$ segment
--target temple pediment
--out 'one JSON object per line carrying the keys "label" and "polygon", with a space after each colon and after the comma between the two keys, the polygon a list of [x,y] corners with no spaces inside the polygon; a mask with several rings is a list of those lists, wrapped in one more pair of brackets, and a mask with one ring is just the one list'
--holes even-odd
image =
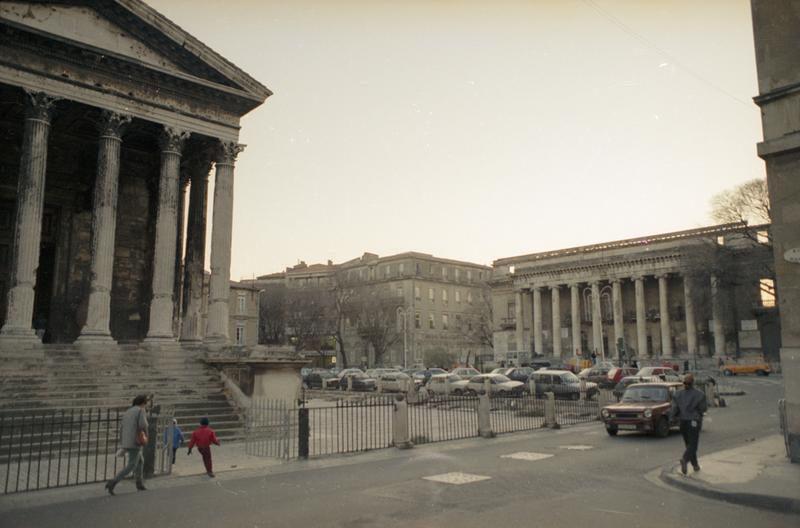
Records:
{"label": "temple pediment", "polygon": [[267,88],[148,6],[140,0],[118,0],[109,2],[73,1],[47,2],[31,0],[27,1],[3,1],[0,5],[0,22],[62,42],[66,45],[76,45],[145,67],[186,79],[194,78],[208,86],[216,84],[222,87],[241,91],[243,96],[262,101],[272,93]]}

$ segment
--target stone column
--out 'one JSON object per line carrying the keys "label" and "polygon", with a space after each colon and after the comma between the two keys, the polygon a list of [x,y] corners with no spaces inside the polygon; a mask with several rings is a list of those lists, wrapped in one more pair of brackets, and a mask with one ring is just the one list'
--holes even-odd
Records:
{"label": "stone column", "polygon": [[542,354],[544,353],[542,329],[543,329],[541,292],[541,288],[537,286],[533,288],[532,292],[533,298],[533,318],[534,350],[535,354]]}
{"label": "stone column", "polygon": [[614,279],[612,282],[612,304],[614,333],[614,341],[613,350],[617,351],[617,355],[619,355],[618,348],[618,344],[621,338],[624,345],[624,320],[622,298],[621,283],[620,279]]}
{"label": "stone column", "polygon": [[189,208],[187,221],[186,250],[184,269],[183,312],[180,337],[181,341],[192,342],[201,341],[203,337],[202,318],[203,290],[205,255],[208,184],[208,176],[209,166],[205,165],[191,175],[191,184],[189,194]]}
{"label": "stone column", "polygon": [[560,285],[555,285],[551,287],[552,317],[552,328],[553,356],[557,358],[562,356],[561,327],[560,296]]}
{"label": "stone column", "polygon": [[571,300],[571,316],[572,338],[572,354],[577,355],[577,352],[580,351],[582,345],[581,334],[580,303],[580,297],[579,284],[570,284]]}
{"label": "stone column", "polygon": [[153,265],[152,296],[150,308],[149,328],[145,342],[156,342],[173,341],[174,282],[175,276],[178,199],[181,155],[183,144],[190,133],[165,126],[160,139],[161,153],[161,166],[159,182],[155,245]]}
{"label": "stone column", "polygon": [[189,178],[181,174],[179,186],[177,214],[177,225],[176,248],[174,288],[173,335],[180,336],[181,316],[183,312],[183,280],[185,264],[184,259],[184,251],[185,243],[184,239],[186,206],[186,192],[189,185]]}
{"label": "stone column", "polygon": [[718,276],[711,274],[711,298],[713,325],[714,345],[714,358],[725,356],[726,352],[724,327],[723,320],[723,310],[721,304],[720,282]]}
{"label": "stone column", "polygon": [[662,357],[668,358],[672,357],[671,327],[670,320],[668,298],[668,278],[667,274],[657,275],[659,287],[659,301],[660,321],[662,348]]}
{"label": "stone column", "polygon": [[217,156],[212,221],[211,260],[211,272],[209,298],[207,341],[223,344],[227,344],[229,337],[229,292],[232,228],[234,163],[238,154],[243,150],[244,146],[231,142],[221,143]]}
{"label": "stone column", "polygon": [[697,332],[694,309],[694,300],[692,296],[691,281],[690,276],[684,275],[683,277],[685,318],[687,337],[687,343],[688,355],[692,358],[696,357],[697,351]]}
{"label": "stone column", "polygon": [[603,358],[605,357],[602,339],[602,316],[600,299],[599,282],[594,280],[591,284],[592,298],[592,319],[593,341],[593,348],[599,357]]}
{"label": "stone column", "polygon": [[51,122],[51,111],[56,99],[43,93],[26,91],[26,108],[21,159],[18,179],[16,211],[5,322],[0,333],[1,338],[12,340],[39,341],[32,326],[35,292],[36,274],[39,262],[49,129]]}
{"label": "stone column", "polygon": [[515,332],[516,348],[518,356],[525,350],[524,333],[523,306],[522,307],[523,299],[523,295],[521,290],[515,291]]}
{"label": "stone column", "polygon": [[110,308],[114,258],[120,155],[123,128],[132,120],[130,116],[104,111],[101,123],[98,154],[97,171],[94,188],[92,235],[91,283],[86,322],[77,341],[79,343],[113,343],[110,331]]}
{"label": "stone column", "polygon": [[644,280],[643,276],[634,277],[635,285],[635,299],[636,321],[638,356],[640,358],[647,357],[647,346],[646,315],[645,299]]}

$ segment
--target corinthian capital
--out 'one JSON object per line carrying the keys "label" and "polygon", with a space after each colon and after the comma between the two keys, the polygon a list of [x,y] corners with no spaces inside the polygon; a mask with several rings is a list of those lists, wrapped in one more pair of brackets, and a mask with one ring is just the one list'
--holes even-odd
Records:
{"label": "corinthian capital", "polygon": [[47,122],[51,121],[53,104],[60,99],[43,92],[25,90],[26,94],[26,119],[35,119]]}
{"label": "corinthian capital", "polygon": [[110,137],[119,139],[124,129],[132,120],[131,116],[110,111],[104,110],[100,121],[98,124],[101,137]]}
{"label": "corinthian capital", "polygon": [[173,153],[181,154],[184,142],[189,137],[190,132],[171,127],[165,126],[159,138],[160,145],[162,152],[175,152]]}
{"label": "corinthian capital", "polygon": [[234,164],[239,153],[243,151],[246,145],[244,145],[233,142],[223,142],[221,141],[217,150],[215,160],[218,165],[221,164],[233,165]]}

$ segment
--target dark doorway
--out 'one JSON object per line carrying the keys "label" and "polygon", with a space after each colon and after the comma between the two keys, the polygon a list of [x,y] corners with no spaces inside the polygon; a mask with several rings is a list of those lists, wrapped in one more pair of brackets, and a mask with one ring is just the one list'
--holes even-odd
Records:
{"label": "dark doorway", "polygon": [[41,248],[40,253],[39,266],[37,271],[34,302],[33,321],[33,327],[42,338],[43,342],[51,342],[52,336],[52,330],[50,327],[50,322],[51,304],[54,280],[54,274],[56,247],[52,244],[44,244]]}

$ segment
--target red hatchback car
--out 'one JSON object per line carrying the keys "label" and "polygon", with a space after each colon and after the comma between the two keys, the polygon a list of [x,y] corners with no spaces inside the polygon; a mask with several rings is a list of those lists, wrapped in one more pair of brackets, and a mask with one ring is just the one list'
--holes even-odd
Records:
{"label": "red hatchback car", "polygon": [[616,436],[619,431],[635,431],[655,434],[660,437],[667,437],[671,428],[679,425],[677,419],[670,419],[670,414],[672,395],[682,387],[682,383],[668,382],[642,383],[631,385],[626,389],[620,402],[604,407],[601,412],[602,419],[609,435]]}
{"label": "red hatchback car", "polygon": [[617,367],[610,369],[607,375],[607,381],[605,384],[606,386],[613,387],[622,380],[625,376],[634,376],[638,372],[638,368],[626,367]]}

